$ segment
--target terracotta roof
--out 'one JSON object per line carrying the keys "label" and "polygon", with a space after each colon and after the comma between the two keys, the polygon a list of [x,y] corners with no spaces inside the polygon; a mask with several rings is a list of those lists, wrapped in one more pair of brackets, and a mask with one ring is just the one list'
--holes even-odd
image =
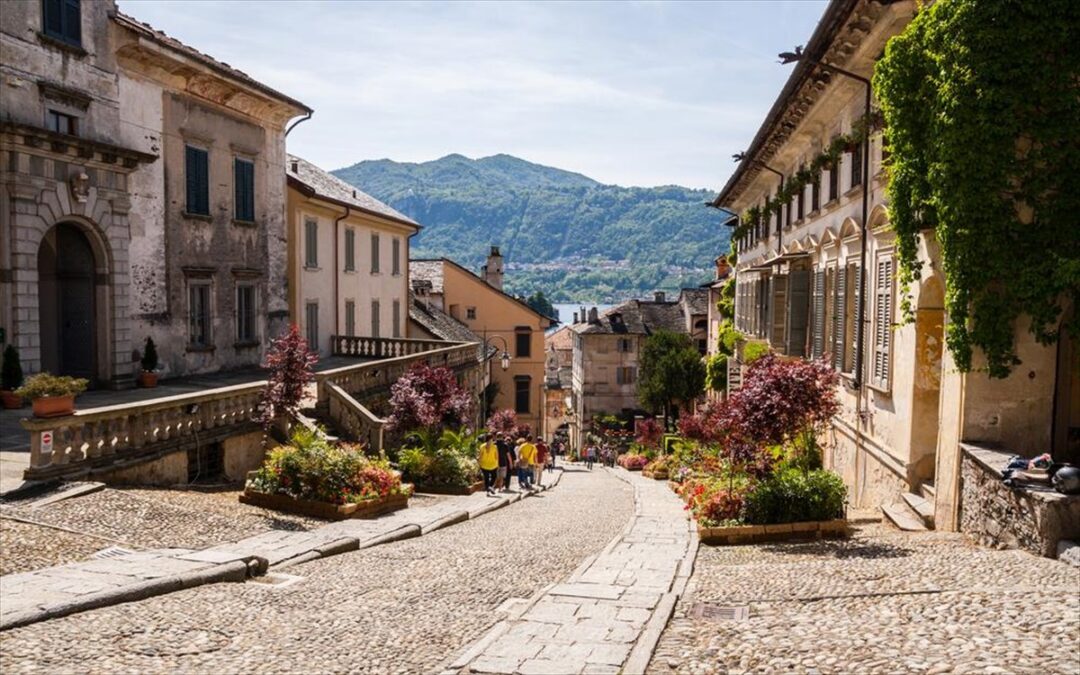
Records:
{"label": "terracotta roof", "polygon": [[572,349],[572,332],[568,326],[563,326],[545,337],[545,344],[549,347],[553,347],[557,350],[568,350]]}
{"label": "terracotta roof", "polygon": [[307,188],[310,194],[375,215],[383,217],[418,228],[420,227],[416,222],[389,206],[302,158],[289,153],[286,168],[287,176],[294,185],[298,183]]}
{"label": "terracotta roof", "polygon": [[114,21],[140,35],[200,62],[226,76],[239,81],[271,97],[287,103],[306,113],[313,113],[312,109],[303,103],[264,84],[243,72],[202,52],[131,16],[117,11],[113,17]]}
{"label": "terracotta roof", "polygon": [[410,278],[414,280],[418,279],[432,282],[431,293],[443,293],[443,285],[444,265],[452,265],[467,274],[472,276],[490,290],[503,296],[550,323],[556,323],[556,318],[546,316],[532,308],[523,300],[513,296],[490,285],[473,272],[452,260],[447,258],[439,258],[435,259],[414,259],[409,261]]}

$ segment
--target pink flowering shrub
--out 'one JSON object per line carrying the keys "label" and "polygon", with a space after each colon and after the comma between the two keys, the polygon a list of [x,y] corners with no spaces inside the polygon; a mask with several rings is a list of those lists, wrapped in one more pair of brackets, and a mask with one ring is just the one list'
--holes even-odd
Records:
{"label": "pink flowering shrub", "polygon": [[645,455],[633,453],[626,453],[618,457],[617,463],[624,468],[631,471],[638,471],[643,469],[650,461]]}
{"label": "pink flowering shrub", "polygon": [[297,325],[293,323],[286,332],[272,341],[262,366],[271,371],[257,408],[256,419],[267,429],[281,416],[297,414],[307,384],[314,378],[312,371],[318,360],[317,353],[309,351],[307,342],[301,335]]}
{"label": "pink flowering shrub", "polygon": [[514,433],[518,425],[516,412],[511,409],[504,409],[495,413],[488,418],[487,424],[487,428],[489,432],[497,434],[510,434]]}
{"label": "pink flowering shrub", "polygon": [[391,430],[418,431],[422,430],[435,434],[446,428],[457,428],[467,423],[471,417],[473,402],[470,393],[458,384],[452,371],[445,367],[432,367],[424,363],[417,363],[392,385],[390,401],[391,412],[387,422]]}
{"label": "pink flowering shrub", "polygon": [[650,449],[655,450],[659,448],[659,443],[663,435],[663,430],[658,422],[652,418],[641,420],[636,427],[636,431],[635,442],[644,447]]}

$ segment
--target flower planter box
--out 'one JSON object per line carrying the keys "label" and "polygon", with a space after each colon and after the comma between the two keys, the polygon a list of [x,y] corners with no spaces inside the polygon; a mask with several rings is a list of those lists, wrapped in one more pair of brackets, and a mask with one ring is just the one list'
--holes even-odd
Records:
{"label": "flower planter box", "polygon": [[484,483],[479,481],[467,486],[447,485],[428,485],[417,482],[414,486],[414,491],[421,493],[449,495],[467,495],[484,490]]}
{"label": "flower planter box", "polygon": [[65,396],[49,396],[32,399],[32,410],[35,417],[44,418],[57,417],[71,415],[74,411],[74,395],[69,395]]}
{"label": "flower planter box", "polygon": [[657,480],[668,480],[669,476],[668,471],[658,471],[642,470],[642,475],[647,478],[651,478]]}
{"label": "flower planter box", "polygon": [[767,542],[846,537],[848,533],[848,524],[845,518],[826,521],[814,521],[769,525],[748,525],[710,528],[697,525],[700,542],[708,545],[731,545]]}
{"label": "flower planter box", "polygon": [[409,494],[392,495],[358,503],[352,503],[339,505],[326,502],[298,499],[284,495],[267,493],[246,489],[238,498],[241,503],[285,512],[333,520],[341,520],[353,518],[372,518],[382,514],[408,507]]}
{"label": "flower planter box", "polygon": [[622,465],[620,464],[619,466],[628,471],[639,472],[643,470],[643,467],[637,466],[629,466]]}

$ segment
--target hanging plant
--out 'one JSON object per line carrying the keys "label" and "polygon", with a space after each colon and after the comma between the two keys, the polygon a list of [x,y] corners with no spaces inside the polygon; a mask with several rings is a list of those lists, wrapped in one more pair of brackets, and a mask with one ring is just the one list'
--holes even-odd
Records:
{"label": "hanging plant", "polygon": [[[1072,0],[1046,0],[1036,3],[1013,3],[972,0],[940,0],[918,14],[903,32],[890,40],[876,68],[873,82],[888,130],[891,151],[888,188],[890,223],[895,232],[899,275],[906,317],[911,318],[910,286],[920,277],[919,236],[923,228],[933,227],[942,252],[948,317],[946,343],[960,370],[972,370],[974,349],[982,351],[990,377],[1005,378],[1019,362],[1014,341],[1017,322],[1024,313],[1028,330],[1042,345],[1054,342],[1064,306],[1080,302],[1080,230],[1075,223],[1080,207],[1080,153],[1076,120],[1080,118],[1080,100],[1076,93],[1076,74],[1080,69],[1080,4]],[[1072,334],[1080,336],[1079,311],[1068,323]]]}

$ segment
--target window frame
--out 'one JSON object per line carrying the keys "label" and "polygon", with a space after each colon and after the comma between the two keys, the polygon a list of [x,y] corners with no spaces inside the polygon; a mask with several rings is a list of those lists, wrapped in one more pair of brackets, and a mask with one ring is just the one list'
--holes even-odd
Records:
{"label": "window frame", "polygon": [[234,156],[233,169],[234,191],[233,189],[234,206],[233,219],[241,223],[252,224],[256,222],[255,215],[255,163],[252,159],[240,156]]}
{"label": "window frame", "polygon": [[[184,211],[185,215],[200,217],[211,217],[210,200],[210,153],[207,147],[186,142],[184,170],[185,182],[185,200]],[[196,166],[196,160],[203,166]]]}
{"label": "window frame", "polygon": [[[187,285],[188,345],[188,350],[204,350],[213,348],[213,281],[208,278],[188,279]],[[197,312],[196,293],[203,294],[201,311]],[[200,330],[197,326],[202,326]]]}
{"label": "window frame", "polygon": [[[531,414],[531,405],[532,399],[531,395],[532,385],[532,378],[527,375],[519,375],[514,377],[514,409],[516,414]],[[521,405],[521,397],[523,393],[525,398],[524,406]]]}
{"label": "window frame", "polygon": [[378,299],[372,299],[370,307],[371,311],[371,336],[374,338],[381,338],[381,301]]}
{"label": "window frame", "polygon": [[318,301],[309,300],[305,302],[305,338],[307,342],[308,351],[318,353],[320,337],[319,330],[319,324],[320,314]]}
{"label": "window frame", "polygon": [[[42,34],[48,37],[74,47],[82,48],[82,10],[80,0],[41,0],[42,14]],[[50,27],[50,5],[53,12],[59,12],[53,16],[58,24],[57,28]],[[74,17],[69,14],[69,10],[74,10]]]}
{"label": "window frame", "polygon": [[398,277],[402,275],[401,264],[401,239],[398,237],[392,237],[392,276]]}
{"label": "window frame", "polygon": [[[874,273],[874,300],[872,322],[871,371],[868,384],[875,389],[884,393],[891,393],[892,369],[896,304],[896,265],[893,248],[879,250],[875,256]],[[887,267],[886,273],[888,277],[885,289],[881,285],[883,265]],[[883,300],[886,306],[883,313],[882,309]]]}
{"label": "window frame", "polygon": [[402,337],[400,328],[401,318],[401,301],[395,297],[392,302],[392,329],[391,333],[393,338],[397,339]]}
{"label": "window frame", "polygon": [[376,275],[380,274],[380,235],[377,233],[372,233],[370,238],[371,242],[371,274]]}
{"label": "window frame", "polygon": [[[515,328],[515,358],[531,358],[531,345],[533,333],[531,329],[527,328]],[[524,344],[524,349],[521,348]],[[524,337],[524,343],[522,340]]]}
{"label": "window frame", "polygon": [[477,316],[477,307],[466,307],[466,320],[476,320]]}
{"label": "window frame", "polygon": [[345,334],[349,336],[356,336],[356,325],[355,321],[356,317],[356,304],[354,299],[347,299],[345,302],[344,312],[345,310],[345,327],[344,325]]}
{"label": "window frame", "polygon": [[[258,309],[258,293],[257,284],[250,282],[237,282],[235,290],[235,301],[234,316],[235,324],[235,337],[237,345],[250,345],[259,343],[259,333],[257,325]],[[246,292],[251,292],[247,307],[243,307],[242,296]],[[247,322],[248,331],[242,330]],[[246,312],[241,311],[246,308]]]}
{"label": "window frame", "polygon": [[318,242],[318,234],[319,224],[318,219],[311,217],[305,217],[304,222],[304,265],[305,269],[315,270],[319,269]]}
{"label": "window frame", "polygon": [[[77,136],[78,134],[79,117],[73,114],[53,108],[46,108],[45,128],[50,131],[64,135]],[[66,121],[67,130],[60,130],[58,123],[54,129],[53,121],[53,117],[58,121],[62,120]]]}
{"label": "window frame", "polygon": [[355,253],[356,245],[355,228],[350,227],[346,227],[344,233],[344,272],[356,272],[356,258]]}

